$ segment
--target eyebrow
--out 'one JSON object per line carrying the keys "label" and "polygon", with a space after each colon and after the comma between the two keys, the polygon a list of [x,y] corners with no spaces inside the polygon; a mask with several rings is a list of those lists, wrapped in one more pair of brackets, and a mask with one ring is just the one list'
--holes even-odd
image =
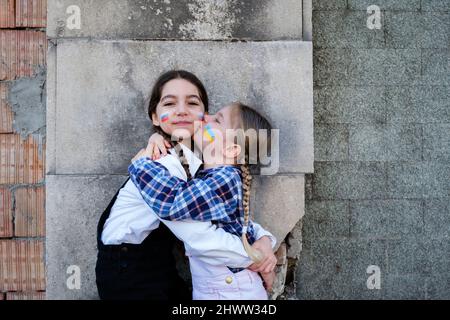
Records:
{"label": "eyebrow", "polygon": [[172,95],[167,95],[163,97],[162,97],[160,101],[162,102],[163,101],[166,99],[172,98],[176,99],[176,96]]}
{"label": "eyebrow", "polygon": [[224,118],[222,113],[220,112],[218,112],[217,115],[219,117],[222,119]]}
{"label": "eyebrow", "polygon": [[[161,102],[165,100],[165,99],[169,99],[171,98],[175,99],[178,98],[174,95],[169,95],[171,94],[167,95],[161,98],[160,102],[161,100]],[[187,96],[188,99],[193,98],[197,98],[195,99],[201,100],[199,96],[195,95],[191,95]]]}

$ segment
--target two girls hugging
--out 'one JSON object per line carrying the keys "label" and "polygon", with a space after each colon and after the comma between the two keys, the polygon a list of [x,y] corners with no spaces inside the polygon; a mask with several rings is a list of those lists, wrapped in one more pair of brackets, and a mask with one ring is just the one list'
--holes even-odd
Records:
{"label": "two girls hugging", "polygon": [[[172,70],[161,75],[154,85],[147,111],[157,133],[150,138],[146,149],[142,149],[133,159],[128,169],[130,177],[118,191],[100,218],[97,233],[98,256],[95,270],[97,287],[101,299],[141,299],[164,300],[172,299],[217,300],[221,299],[242,300],[267,300],[275,277],[274,270],[277,260],[273,252],[276,242],[275,236],[249,219],[250,180],[249,145],[244,138],[226,142],[228,129],[241,131],[266,129],[269,133],[266,137],[258,135],[258,145],[269,145],[271,125],[266,119],[253,109],[240,103],[233,103],[223,108],[214,115],[208,115],[208,99],[206,91],[200,80],[190,72],[179,70]],[[179,240],[183,242],[192,277],[192,294],[177,272],[173,251],[173,247]],[[193,151],[191,141],[197,150],[203,151],[203,162]]]}

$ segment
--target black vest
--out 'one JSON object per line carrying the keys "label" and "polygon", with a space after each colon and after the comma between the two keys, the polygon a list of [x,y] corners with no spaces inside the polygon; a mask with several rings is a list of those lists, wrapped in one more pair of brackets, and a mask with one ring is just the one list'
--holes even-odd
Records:
{"label": "black vest", "polygon": [[134,244],[106,245],[102,243],[101,236],[104,225],[107,219],[120,191],[129,180],[128,178],[112,199],[100,218],[97,228],[97,238],[98,254],[96,266],[96,282],[100,299],[115,299],[186,300],[191,300],[191,293],[188,287],[178,273],[174,256],[174,246],[182,244],[164,224],[160,223],[158,228],[152,231],[141,244]]}

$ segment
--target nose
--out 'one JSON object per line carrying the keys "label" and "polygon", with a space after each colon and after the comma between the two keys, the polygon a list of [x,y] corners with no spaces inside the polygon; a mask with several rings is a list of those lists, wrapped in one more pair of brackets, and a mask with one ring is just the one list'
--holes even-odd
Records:
{"label": "nose", "polygon": [[185,115],[189,112],[187,112],[187,107],[185,103],[184,102],[180,102],[177,106],[177,107],[176,111],[177,115]]}

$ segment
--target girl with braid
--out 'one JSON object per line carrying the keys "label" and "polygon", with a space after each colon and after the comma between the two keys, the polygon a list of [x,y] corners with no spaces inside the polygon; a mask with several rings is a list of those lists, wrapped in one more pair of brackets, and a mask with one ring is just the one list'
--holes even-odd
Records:
{"label": "girl with braid", "polygon": [[[189,287],[178,274],[172,248],[180,240],[184,242],[186,255],[192,256],[206,264],[216,266],[228,265],[234,267],[261,269],[263,264],[254,264],[243,247],[240,237],[226,232],[209,221],[171,221],[161,220],[145,202],[139,191],[131,180],[127,180],[113,198],[99,220],[97,234],[98,257],[95,269],[98,292],[101,299],[166,300],[187,300],[192,298]],[[189,72],[181,70],[172,70],[161,75],[154,85],[148,106],[148,113],[157,131],[165,135],[172,135],[175,131],[179,131],[178,140],[183,138],[183,143],[175,143],[164,163],[171,174],[183,180],[194,175],[202,163],[184,143],[188,145],[194,132],[193,122],[208,110],[208,98],[204,86],[196,76]],[[257,242],[253,246],[264,252],[267,257],[266,262],[275,258],[270,255],[275,239],[260,226],[255,224]]]}
{"label": "girl with braid", "polygon": [[[182,221],[187,220],[210,221],[231,234],[241,237],[245,249],[254,262],[264,259],[264,254],[251,246],[255,241],[255,223],[249,220],[249,206],[251,178],[249,164],[251,146],[245,134],[251,129],[256,131],[265,130],[265,135],[256,134],[257,140],[252,142],[257,146],[270,145],[270,135],[271,125],[266,119],[253,109],[240,103],[234,103],[223,108],[216,115],[205,115],[204,120],[194,133],[194,142],[203,152],[204,167],[193,180],[185,181],[174,176],[165,168],[165,157],[152,162],[154,146],[151,142],[147,148],[140,151],[133,159],[129,169],[131,179],[140,191],[145,201],[161,219],[172,221]],[[263,282],[257,272],[242,268],[234,268],[226,264],[213,266],[190,256],[190,266],[192,277],[193,299],[229,299],[234,300],[243,299],[248,300],[268,298]],[[266,283],[270,285],[273,281],[274,273],[272,268],[264,269],[259,271]],[[229,135],[231,129],[233,134]]]}

